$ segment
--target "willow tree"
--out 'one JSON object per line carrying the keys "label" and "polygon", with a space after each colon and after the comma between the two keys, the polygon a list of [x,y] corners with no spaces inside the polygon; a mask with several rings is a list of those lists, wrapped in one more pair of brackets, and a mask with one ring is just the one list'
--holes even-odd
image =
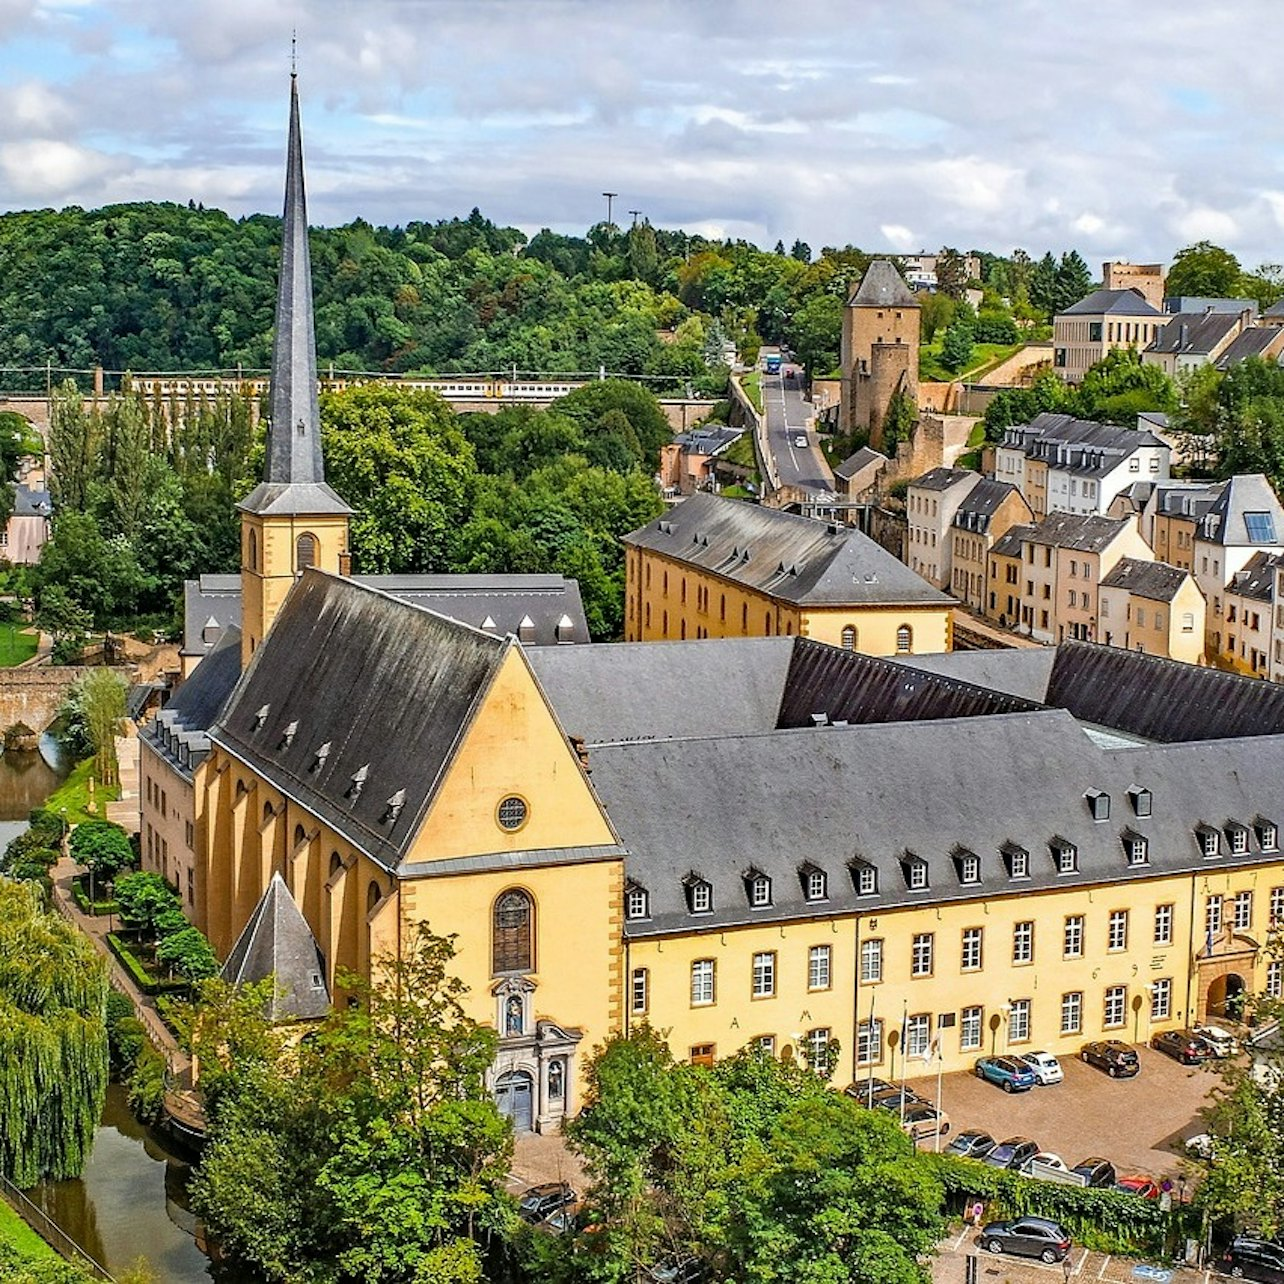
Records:
{"label": "willow tree", "polygon": [[104,962],[84,936],[44,907],[38,887],[0,879],[0,1172],[20,1186],[28,1187],[44,1177],[62,1179],[79,1175],[87,1158],[102,1109],[108,1077],[108,1052],[105,1022],[107,983]]}

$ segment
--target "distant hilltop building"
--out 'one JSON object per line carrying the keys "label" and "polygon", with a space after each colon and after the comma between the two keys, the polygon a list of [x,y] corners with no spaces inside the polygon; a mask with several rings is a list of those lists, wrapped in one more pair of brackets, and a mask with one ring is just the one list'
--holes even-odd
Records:
{"label": "distant hilltop building", "polygon": [[1103,264],[1103,288],[1110,291],[1134,289],[1156,309],[1162,309],[1165,295],[1166,269],[1162,264],[1134,264],[1123,261],[1111,261]]}

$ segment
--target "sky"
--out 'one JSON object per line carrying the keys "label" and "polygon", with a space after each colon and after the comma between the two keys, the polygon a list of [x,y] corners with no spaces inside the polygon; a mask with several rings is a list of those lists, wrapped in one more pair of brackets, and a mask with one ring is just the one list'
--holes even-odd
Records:
{"label": "sky", "polygon": [[465,216],[475,205],[498,223],[578,233],[604,217],[609,189],[617,224],[635,217],[708,235],[906,252],[949,245],[997,252],[1078,249],[1095,268],[1107,257],[1158,262],[1200,238],[1226,245],[1248,267],[1284,261],[1284,106],[1273,48],[1277,0],[680,0],[0,0],[0,209],[191,199],[238,214],[280,211],[292,31],[296,32],[311,222],[333,226],[359,216],[379,225]]}

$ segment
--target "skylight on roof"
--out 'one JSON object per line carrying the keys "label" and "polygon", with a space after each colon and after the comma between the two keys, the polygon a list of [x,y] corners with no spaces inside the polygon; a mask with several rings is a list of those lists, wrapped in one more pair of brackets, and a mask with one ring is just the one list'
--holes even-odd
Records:
{"label": "skylight on roof", "polygon": [[1270,513],[1262,512],[1244,512],[1244,522],[1248,538],[1255,543],[1265,543],[1272,544],[1277,542],[1273,517]]}

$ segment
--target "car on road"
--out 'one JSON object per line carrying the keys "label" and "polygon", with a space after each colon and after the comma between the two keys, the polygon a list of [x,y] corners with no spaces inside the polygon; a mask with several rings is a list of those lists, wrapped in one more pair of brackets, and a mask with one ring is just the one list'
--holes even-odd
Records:
{"label": "car on road", "polygon": [[1011,1137],[997,1144],[983,1157],[983,1162],[992,1167],[1006,1169],[1020,1170],[1041,1150],[1036,1142],[1022,1137]]}
{"label": "car on road", "polygon": [[1022,1054],[1019,1059],[1027,1065],[1034,1074],[1037,1083],[1042,1086],[1049,1086],[1062,1082],[1064,1075],[1059,1061],[1054,1055],[1040,1051]]}
{"label": "car on road", "polygon": [[1254,1236],[1238,1235],[1217,1262],[1218,1270],[1233,1277],[1276,1284],[1284,1281],[1284,1246]]}
{"label": "car on road", "polygon": [[794,435],[794,446],[799,449],[807,449],[809,444],[806,433],[799,433]]}
{"label": "car on road", "polygon": [[553,1214],[570,1207],[578,1202],[578,1196],[571,1186],[564,1182],[554,1182],[528,1187],[518,1198],[518,1212],[523,1219],[533,1224],[538,1224]]}
{"label": "car on road", "polygon": [[1153,1178],[1143,1175],[1127,1175],[1119,1178],[1116,1183],[1116,1189],[1148,1199],[1159,1199],[1163,1193],[1161,1188]]}
{"label": "car on road", "polygon": [[966,1129],[955,1136],[945,1148],[946,1153],[981,1160],[995,1145],[994,1139],[986,1132],[976,1129]]}
{"label": "car on road", "polygon": [[1154,1035],[1151,1040],[1151,1047],[1187,1065],[1201,1064],[1215,1054],[1210,1044],[1189,1030],[1171,1030]]}
{"label": "car on road", "polygon": [[991,1253],[1006,1253],[1036,1258],[1050,1265],[1066,1258],[1071,1248],[1070,1237],[1059,1224],[1049,1219],[1035,1216],[1025,1216],[1009,1220],[992,1223],[983,1228],[978,1238],[979,1245]]}
{"label": "car on road", "polygon": [[1221,1027],[1212,1025],[1195,1026],[1192,1033],[1209,1045],[1217,1058],[1227,1058],[1235,1055],[1239,1050],[1238,1040],[1228,1031]]}
{"label": "car on road", "polygon": [[950,1121],[947,1113],[933,1105],[925,1102],[908,1103],[901,1119],[901,1128],[915,1141],[938,1136],[944,1137],[950,1131]]}
{"label": "car on road", "polygon": [[1136,1076],[1139,1072],[1140,1066],[1135,1050],[1118,1040],[1111,1039],[1090,1042],[1084,1045],[1080,1054],[1081,1060],[1103,1070],[1113,1078]]}
{"label": "car on road", "polygon": [[1089,1187],[1113,1187],[1117,1181],[1116,1170],[1111,1162],[1101,1157],[1089,1157],[1077,1164],[1071,1171],[1083,1177]]}
{"label": "car on road", "polygon": [[1001,1086],[1005,1092],[1026,1091],[1034,1087],[1036,1081],[1034,1072],[1023,1062],[1017,1059],[1008,1057],[982,1057],[975,1062],[975,1073],[977,1077]]}

